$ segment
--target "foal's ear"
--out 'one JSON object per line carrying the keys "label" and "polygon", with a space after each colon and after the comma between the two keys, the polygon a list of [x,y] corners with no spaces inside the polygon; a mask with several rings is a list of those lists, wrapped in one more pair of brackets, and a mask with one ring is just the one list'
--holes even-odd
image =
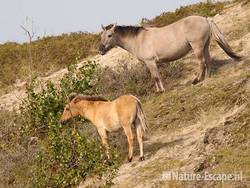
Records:
{"label": "foal's ear", "polygon": [[68,102],[71,102],[77,95],[77,93],[71,93],[68,97]]}
{"label": "foal's ear", "polygon": [[77,95],[74,99],[73,103],[74,101],[74,105],[75,104],[81,100],[82,99],[78,96]]}

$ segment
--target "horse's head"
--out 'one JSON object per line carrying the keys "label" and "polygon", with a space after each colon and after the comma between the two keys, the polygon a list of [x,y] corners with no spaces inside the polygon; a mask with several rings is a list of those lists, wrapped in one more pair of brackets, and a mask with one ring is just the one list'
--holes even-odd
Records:
{"label": "horse's head", "polygon": [[111,49],[116,45],[116,41],[115,32],[116,24],[113,24],[109,25],[105,27],[102,24],[102,27],[103,31],[101,35],[101,43],[99,49],[100,54],[103,55]]}
{"label": "horse's head", "polygon": [[73,93],[75,94],[70,94],[68,98],[68,103],[65,107],[62,115],[60,119],[60,123],[63,124],[67,123],[68,121],[77,116],[80,115],[80,110],[78,105],[79,99],[77,95],[77,94]]}

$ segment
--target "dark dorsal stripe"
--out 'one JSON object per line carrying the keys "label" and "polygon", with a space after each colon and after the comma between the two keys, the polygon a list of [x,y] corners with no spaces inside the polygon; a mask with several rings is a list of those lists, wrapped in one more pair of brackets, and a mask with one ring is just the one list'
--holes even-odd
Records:
{"label": "dark dorsal stripe", "polygon": [[92,96],[82,95],[78,95],[77,97],[82,100],[95,101],[108,101],[108,100],[101,96]]}
{"label": "dark dorsal stripe", "polygon": [[[115,29],[115,33],[116,33],[122,36],[136,36],[143,30],[145,30],[145,28],[140,26],[116,26]],[[111,24],[107,26],[106,25],[105,29],[108,30],[112,28],[113,26],[113,24]]]}
{"label": "dark dorsal stripe", "polygon": [[77,97],[81,100],[96,101],[108,101],[108,100],[101,96],[95,96],[81,95],[75,93],[71,93],[73,94],[70,94],[68,98],[69,102],[70,102],[75,98]]}

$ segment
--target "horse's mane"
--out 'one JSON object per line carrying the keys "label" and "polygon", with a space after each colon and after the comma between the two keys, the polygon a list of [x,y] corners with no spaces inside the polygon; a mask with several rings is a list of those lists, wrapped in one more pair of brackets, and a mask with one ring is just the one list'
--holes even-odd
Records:
{"label": "horse's mane", "polygon": [[[122,36],[136,36],[143,30],[145,30],[145,28],[141,26],[116,26],[115,29],[115,33],[117,33],[121,35]],[[105,29],[108,30],[112,28],[113,26],[113,24],[111,24],[107,26],[106,25]]]}
{"label": "horse's mane", "polygon": [[73,93],[71,93],[68,97],[69,102],[70,102],[76,97],[77,97],[81,100],[94,101],[108,101],[108,100],[101,96],[92,96],[79,94]]}

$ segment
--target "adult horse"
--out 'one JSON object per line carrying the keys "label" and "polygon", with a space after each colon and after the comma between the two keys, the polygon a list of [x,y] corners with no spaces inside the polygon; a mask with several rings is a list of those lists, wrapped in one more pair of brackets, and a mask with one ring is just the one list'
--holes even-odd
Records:
{"label": "adult horse", "polygon": [[211,72],[211,60],[209,52],[209,47],[212,34],[220,47],[233,59],[239,60],[241,57],[234,52],[228,44],[216,24],[211,19],[199,16],[189,16],[167,26],[161,27],[147,27],[125,26],[119,26],[112,24],[105,27],[102,25],[103,31],[101,38],[101,43],[99,49],[100,53],[103,55],[113,47],[118,46],[128,51],[146,64],[150,71],[152,79],[154,80],[156,89],[157,92],[165,90],[161,81],[157,66],[157,62],[168,62],[179,59],[188,53],[192,48],[200,63],[200,71],[193,81],[193,85],[203,80],[204,80],[206,72],[210,78]]}

